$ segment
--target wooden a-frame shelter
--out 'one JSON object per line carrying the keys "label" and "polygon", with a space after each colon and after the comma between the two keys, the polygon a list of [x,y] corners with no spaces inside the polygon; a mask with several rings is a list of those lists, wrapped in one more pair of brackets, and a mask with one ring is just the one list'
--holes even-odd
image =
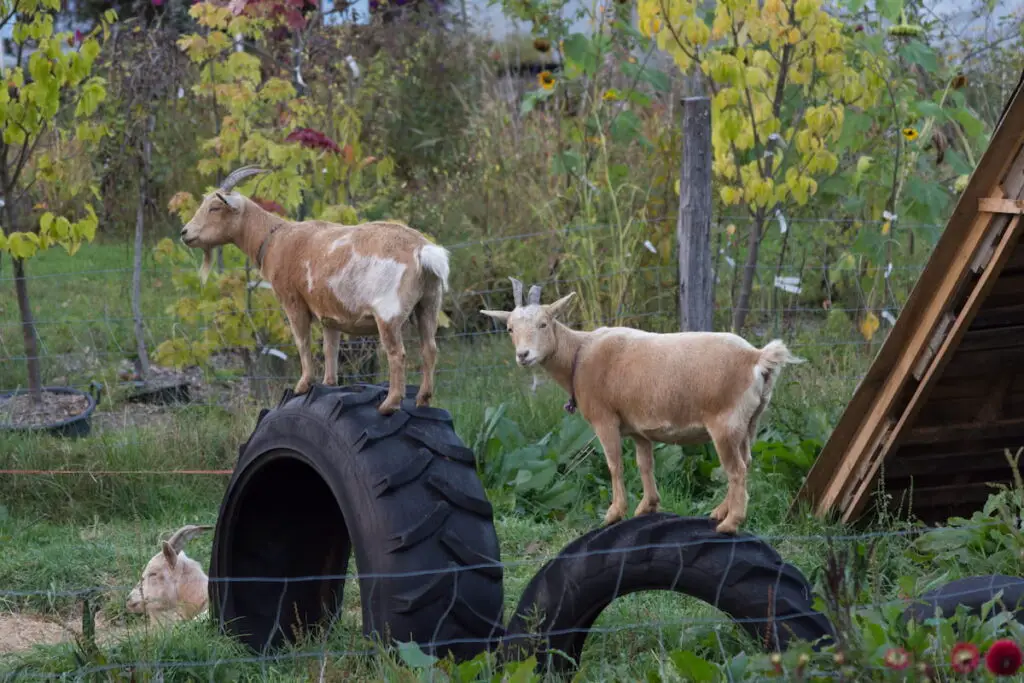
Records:
{"label": "wooden a-frame shelter", "polygon": [[938,522],[952,515],[968,516],[983,505],[995,482],[1012,483],[1012,471],[1003,450],[1024,447],[1024,243],[1020,243],[1024,210],[1024,77],[1023,73],[982,156],[905,306],[798,493],[790,511],[807,502],[817,517],[835,513],[846,523],[863,516],[879,486],[894,497],[893,503],[925,522]]}

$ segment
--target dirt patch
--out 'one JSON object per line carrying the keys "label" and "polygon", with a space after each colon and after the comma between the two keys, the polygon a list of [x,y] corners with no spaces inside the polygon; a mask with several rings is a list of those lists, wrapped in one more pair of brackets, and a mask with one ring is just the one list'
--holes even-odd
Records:
{"label": "dirt patch", "polygon": [[[50,645],[73,641],[76,634],[81,634],[81,616],[47,618],[42,616],[17,613],[0,614],[0,655],[10,654],[31,649],[34,645]],[[107,623],[100,612],[96,617],[97,641],[105,642],[124,629]]]}
{"label": "dirt patch", "polygon": [[41,403],[35,403],[27,392],[0,399],[0,425],[18,427],[33,427],[53,424],[83,414],[88,407],[90,401],[86,395],[57,393],[43,391]]}

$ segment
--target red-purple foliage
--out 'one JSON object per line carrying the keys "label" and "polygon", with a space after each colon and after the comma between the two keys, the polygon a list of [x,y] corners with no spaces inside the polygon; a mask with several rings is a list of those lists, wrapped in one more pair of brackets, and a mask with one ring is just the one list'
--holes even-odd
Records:
{"label": "red-purple foliage", "polygon": [[238,15],[244,14],[248,16],[275,19],[280,20],[292,30],[302,29],[306,26],[307,20],[303,12],[307,8],[314,8],[318,5],[315,0],[231,0],[229,7],[233,14]]}
{"label": "red-purple foliage", "polygon": [[284,208],[278,203],[272,200],[254,196],[250,199],[263,209],[269,212],[278,214],[282,216],[286,215]]}
{"label": "red-purple foliage", "polygon": [[305,147],[313,149],[324,149],[336,153],[341,153],[341,148],[332,139],[322,132],[309,128],[299,128],[291,132],[285,139],[288,142],[297,142]]}

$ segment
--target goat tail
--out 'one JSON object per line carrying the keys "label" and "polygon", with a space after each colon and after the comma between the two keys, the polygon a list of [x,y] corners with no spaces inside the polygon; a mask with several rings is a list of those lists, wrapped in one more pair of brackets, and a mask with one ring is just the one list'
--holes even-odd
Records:
{"label": "goat tail", "polygon": [[775,339],[766,344],[760,351],[760,355],[757,364],[758,368],[762,370],[764,374],[773,378],[778,374],[782,367],[787,364],[797,364],[805,362],[805,359],[798,357],[791,353],[789,349],[781,339]]}
{"label": "goat tail", "polygon": [[448,290],[449,266],[449,251],[441,246],[433,244],[426,244],[419,249],[418,257],[421,268],[431,273],[440,280],[442,293]]}

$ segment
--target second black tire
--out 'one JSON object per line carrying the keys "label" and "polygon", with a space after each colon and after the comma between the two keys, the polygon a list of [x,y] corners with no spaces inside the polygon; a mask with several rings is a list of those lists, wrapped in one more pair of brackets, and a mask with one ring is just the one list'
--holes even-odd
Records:
{"label": "second black tire", "polygon": [[474,455],[456,435],[448,411],[414,406],[416,386],[409,386],[401,410],[385,418],[376,409],[387,392],[386,386],[368,385],[341,388],[318,385],[298,397],[287,391],[276,409],[261,412],[256,428],[239,453],[239,459],[224,496],[214,537],[210,571],[210,611],[222,628],[259,652],[293,640],[314,625],[329,624],[339,615],[350,549],[354,551],[359,579],[364,634],[388,640],[415,641],[428,653],[465,659],[493,646],[503,631],[503,572],[491,508],[476,472]]}
{"label": "second black tire", "polygon": [[[682,517],[664,512],[636,517],[592,531],[569,544],[532,578],[507,626],[504,649],[510,659],[536,654],[541,668],[564,673],[577,666],[590,628],[599,615],[615,599],[638,591],[665,590],[692,596],[725,612],[767,649],[784,649],[792,638],[824,643],[835,633],[827,617],[812,608],[812,588],[798,569],[783,561],[776,551],[760,539],[744,533],[732,536],[717,533],[709,518]],[[572,659],[549,653],[558,649]],[[534,629],[529,625],[539,619]]]}

